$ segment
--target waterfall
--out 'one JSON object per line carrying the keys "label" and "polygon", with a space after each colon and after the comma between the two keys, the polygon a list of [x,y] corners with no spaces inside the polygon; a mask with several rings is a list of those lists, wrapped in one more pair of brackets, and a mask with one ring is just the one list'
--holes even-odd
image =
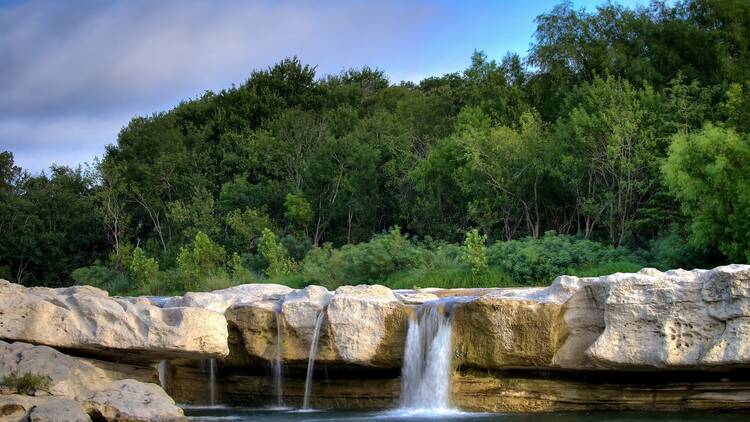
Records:
{"label": "waterfall", "polygon": [[450,411],[450,388],[452,368],[451,321],[450,310],[445,302],[441,301],[424,303],[418,308],[415,316],[409,318],[406,343],[402,369],[401,388],[401,408],[410,411]]}
{"label": "waterfall", "polygon": [[217,398],[215,372],[216,374],[216,359],[209,359],[209,387],[210,405],[212,406],[216,405]]}
{"label": "waterfall", "polygon": [[275,313],[276,325],[276,345],[275,358],[273,368],[274,388],[276,396],[276,405],[279,407],[283,407],[283,390],[282,367],[282,337],[281,312],[277,310]]}
{"label": "waterfall", "polygon": [[309,402],[312,385],[314,363],[317,353],[320,330],[324,316],[324,308],[318,311],[316,318],[313,335],[311,340],[308,363],[306,377],[303,404],[303,409],[310,409]]}
{"label": "waterfall", "polygon": [[158,366],[158,376],[160,385],[164,391],[168,393],[167,382],[167,378],[168,362],[165,360],[161,360]]}

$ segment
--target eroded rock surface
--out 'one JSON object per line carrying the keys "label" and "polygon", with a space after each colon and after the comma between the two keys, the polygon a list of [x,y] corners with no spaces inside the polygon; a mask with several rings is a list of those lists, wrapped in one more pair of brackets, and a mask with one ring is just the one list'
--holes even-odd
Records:
{"label": "eroded rock surface", "polygon": [[[659,272],[653,269],[644,269],[637,273],[584,278],[560,276],[547,288],[447,289],[391,290],[382,286],[342,286],[332,293],[322,287],[314,286],[271,298],[260,294],[261,299],[232,306],[227,312],[228,319],[241,332],[248,354],[267,361],[275,359],[280,341],[282,359],[290,364],[306,362],[316,314],[325,311],[317,360],[324,363],[397,368],[401,365],[408,316],[416,306],[433,301],[459,302],[449,308],[453,314],[453,342],[457,365],[493,369],[597,370],[604,369],[642,370],[681,369],[709,370],[736,367],[750,367],[750,265],[732,265],[709,270]],[[281,336],[277,336],[277,318],[281,327]]]}
{"label": "eroded rock surface", "polygon": [[[22,342],[8,343],[0,341],[0,379],[12,373],[21,376],[28,373],[43,377],[48,383],[33,397],[14,394],[0,395],[0,411],[14,416],[19,415],[20,420],[59,420],[88,420],[89,416],[111,420],[156,421],[180,421],[185,420],[182,410],[175,403],[158,385],[138,381],[131,379],[121,380],[112,377],[117,375],[110,369],[103,369],[88,360],[72,357],[46,346],[36,346]],[[60,418],[44,419],[51,415],[59,414]],[[81,412],[87,416],[82,419]]]}
{"label": "eroded rock surface", "polygon": [[201,308],[162,308],[154,306],[145,300],[134,301],[121,298],[110,298],[106,292],[89,286],[79,286],[61,289],[39,288],[27,288],[0,279],[0,339],[26,342],[92,354],[104,354],[122,357],[122,351],[131,352],[125,355],[135,359],[192,358],[206,358],[227,356],[228,352],[226,319],[222,314]]}
{"label": "eroded rock surface", "polygon": [[217,290],[210,292],[188,292],[183,296],[166,298],[162,303],[163,308],[184,307],[194,307],[208,309],[216,312],[223,313],[231,306],[238,303],[250,303],[261,300],[276,299],[293,291],[290,287],[276,284],[246,284],[225,289]]}
{"label": "eroded rock surface", "polygon": [[609,287],[604,318],[605,330],[587,352],[598,363],[608,368],[629,369],[647,368],[688,369],[709,369],[713,367],[750,366],[750,266],[732,265],[706,271],[702,270],[688,271],[678,270],[662,273],[655,270],[642,271],[637,274],[619,274],[607,277]]}

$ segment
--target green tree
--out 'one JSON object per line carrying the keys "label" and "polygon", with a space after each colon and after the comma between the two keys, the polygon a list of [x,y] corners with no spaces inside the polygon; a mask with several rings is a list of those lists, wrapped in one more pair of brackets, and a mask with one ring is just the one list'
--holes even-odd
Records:
{"label": "green tree", "polygon": [[276,236],[271,230],[267,228],[263,230],[259,246],[259,254],[266,260],[268,265],[264,271],[267,276],[272,278],[276,277],[289,275],[297,271],[297,263],[289,258],[285,249]]}
{"label": "green tree", "polygon": [[313,212],[310,204],[300,193],[288,193],[284,205],[286,210],[285,215],[286,219],[295,225],[302,228],[307,235],[308,227],[313,218]]}
{"label": "green tree", "polygon": [[140,247],[136,247],[132,253],[132,259],[128,268],[128,271],[131,279],[135,284],[137,288],[143,289],[158,282],[159,274],[159,265],[155,258],[146,256],[144,252]]}
{"label": "green tree", "polygon": [[703,130],[695,134],[676,134],[669,149],[669,154],[661,169],[669,189],[679,200],[683,210],[691,219],[691,239],[695,244],[705,248],[717,248],[731,260],[737,262],[750,262],[750,219],[750,140],[747,135],[740,135],[730,129],[725,129],[708,124]]}
{"label": "green tree", "polygon": [[485,244],[486,242],[486,235],[480,235],[478,230],[472,229],[466,233],[463,249],[462,260],[471,268],[473,276],[477,276],[488,270],[488,261]]}
{"label": "green tree", "polygon": [[576,208],[582,222],[582,232],[587,239],[591,238],[597,225],[602,224],[606,227],[609,240],[617,245],[622,244],[634,219],[658,177],[658,158],[662,155],[656,131],[655,114],[646,105],[659,103],[651,99],[656,95],[649,87],[639,91],[628,82],[614,77],[605,79],[595,78],[593,82],[584,84],[571,94],[568,100],[571,110],[567,116],[558,122],[556,135],[563,145],[563,158],[564,172],[568,185],[576,199]]}
{"label": "green tree", "polygon": [[186,288],[190,290],[200,287],[200,282],[206,280],[209,276],[216,275],[225,271],[224,268],[226,261],[226,252],[224,247],[214,242],[204,233],[199,231],[196,235],[193,243],[191,247],[182,246],[177,257],[177,268],[180,276]]}
{"label": "green tree", "polygon": [[537,237],[541,234],[544,203],[544,180],[552,177],[555,152],[554,145],[539,116],[531,113],[524,113],[521,118],[518,129],[506,126],[492,127],[482,114],[468,109],[462,115],[459,121],[458,138],[466,152],[468,166],[481,175],[494,194],[506,208],[505,214],[509,215],[518,209],[531,237]]}

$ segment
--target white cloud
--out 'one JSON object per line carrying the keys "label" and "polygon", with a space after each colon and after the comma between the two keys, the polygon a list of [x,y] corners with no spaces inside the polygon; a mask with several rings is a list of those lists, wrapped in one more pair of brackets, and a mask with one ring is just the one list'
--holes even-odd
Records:
{"label": "white cloud", "polygon": [[0,82],[0,111],[4,113],[53,112],[66,108],[78,111],[95,111],[101,107],[122,108],[149,103],[163,103],[166,98],[181,94],[194,95],[207,87],[221,88],[229,81],[241,82],[253,68],[264,67],[285,57],[298,54],[307,62],[317,63],[327,70],[337,70],[344,64],[364,64],[405,37],[428,9],[423,6],[384,2],[304,2],[292,4],[284,3],[198,1],[162,1],[94,2],[87,4],[61,2],[49,3],[34,1],[7,10],[0,9],[0,29],[0,57],[10,58],[2,66],[6,76]]}
{"label": "white cloud", "polygon": [[61,117],[0,119],[0,150],[8,149],[14,153],[15,162],[23,168],[37,172],[45,169],[53,164],[75,167],[86,162],[92,163],[94,156],[102,156],[106,144],[113,143],[118,132],[131,116],[127,115],[119,115],[90,117],[79,115],[72,115]]}

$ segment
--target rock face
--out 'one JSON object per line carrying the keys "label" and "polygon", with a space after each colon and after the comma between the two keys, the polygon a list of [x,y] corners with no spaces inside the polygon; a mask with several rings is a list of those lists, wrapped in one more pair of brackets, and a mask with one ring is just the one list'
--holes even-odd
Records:
{"label": "rock face", "polygon": [[370,366],[399,367],[403,356],[406,327],[406,314],[404,305],[396,297],[390,289],[377,285],[370,286],[363,285],[359,286],[343,286],[338,288],[327,309],[327,318],[330,336],[337,355],[346,363]]}
{"label": "rock face", "polygon": [[231,306],[238,303],[249,303],[263,300],[276,299],[293,291],[290,287],[276,284],[246,284],[225,289],[208,292],[190,292],[180,297],[176,297],[166,298],[161,305],[165,308],[182,307],[193,307],[206,309],[221,313],[223,313]]}
{"label": "rock face", "polygon": [[[85,286],[66,289],[28,289],[5,282],[0,283],[0,338],[29,341],[97,356],[131,350],[142,359],[171,358],[167,386],[179,401],[206,403],[208,376],[195,359],[218,357],[215,374],[219,396],[234,404],[268,405],[274,398],[269,365],[279,357],[283,361],[285,394],[290,404],[300,402],[316,319],[321,321],[312,404],[328,407],[391,408],[399,399],[399,379],[408,328],[418,306],[434,306],[452,321],[453,404],[466,410],[525,411],[608,409],[750,409],[750,265],[731,265],[708,270],[661,272],[653,269],[588,278],[561,276],[546,288],[393,290],[377,285],[343,286],[332,292],[317,285],[298,290],[276,285],[247,285],[210,293],[191,293],[179,298],[168,298],[156,307],[146,298],[109,298],[105,292]],[[149,379],[148,371],[70,357],[46,347],[0,342],[0,376],[11,371],[43,372],[51,379],[48,399],[2,396],[0,412],[28,418],[36,400],[51,400],[38,410],[60,408],[74,420],[83,413],[110,419],[156,420],[183,417],[160,387],[122,378]]]}
{"label": "rock face", "polygon": [[30,396],[13,394],[14,395],[0,395],[0,420],[6,422],[24,422],[28,421],[35,422],[90,422],[91,418],[84,410],[81,404],[71,399],[56,397],[34,397]]}
{"label": "rock face", "polygon": [[[599,370],[603,369],[646,370],[678,369],[709,370],[736,367],[750,367],[750,266],[732,265],[709,270],[662,272],[647,268],[637,273],[587,278],[561,276],[548,288],[477,289],[448,290],[432,289],[392,291],[382,286],[343,286],[332,293],[317,285],[271,298],[264,294],[255,295],[257,300],[234,305],[227,310],[227,318],[242,336],[246,351],[252,357],[270,361],[276,358],[280,341],[282,359],[289,364],[306,362],[315,319],[318,312],[325,312],[317,360],[322,363],[391,368],[400,368],[409,309],[434,300],[457,301],[453,309],[453,344],[458,366],[490,369]],[[277,332],[277,319],[281,327],[281,336]]]}
{"label": "rock face", "polygon": [[59,289],[39,288],[26,288],[0,279],[0,339],[20,341],[98,355],[105,354],[122,357],[122,351],[128,351],[130,355],[139,359],[190,358],[203,358],[220,357],[228,355],[226,320],[222,314],[199,308],[171,308],[163,309],[152,305],[146,300],[131,300],[109,297],[104,291],[88,286]]}
{"label": "rock face", "polygon": [[[89,416],[98,420],[169,421],[180,421],[185,419],[182,411],[159,386],[130,379],[120,380],[111,378],[114,372],[101,368],[87,360],[71,357],[46,346],[36,346],[25,343],[7,343],[0,341],[0,379],[12,373],[19,375],[30,373],[45,378],[49,383],[34,397],[24,396],[16,394],[0,395],[0,412],[19,416],[19,421],[25,418],[54,421],[63,420],[88,420]],[[46,418],[50,415],[60,415],[60,417]]]}
{"label": "rock face", "polygon": [[604,314],[605,330],[587,352],[596,362],[607,368],[628,369],[650,368],[685,369],[711,369],[715,367],[750,366],[750,267],[734,265],[707,271],[685,271],[679,270],[662,273],[655,271],[643,271],[636,275],[629,274],[612,276]]}
{"label": "rock face", "polygon": [[[277,357],[277,345],[280,341],[282,359],[288,364],[303,365],[307,362],[316,319],[319,313],[323,312],[317,357],[316,361],[331,364],[394,368],[400,367],[403,351],[406,326],[405,306],[389,289],[382,286],[362,286],[341,286],[334,294],[319,286],[312,286],[291,293],[277,300],[260,300],[250,303],[237,304],[228,309],[226,315],[230,325],[240,333],[247,352],[251,357],[271,361]],[[280,337],[277,328],[277,317],[281,328]]]}

